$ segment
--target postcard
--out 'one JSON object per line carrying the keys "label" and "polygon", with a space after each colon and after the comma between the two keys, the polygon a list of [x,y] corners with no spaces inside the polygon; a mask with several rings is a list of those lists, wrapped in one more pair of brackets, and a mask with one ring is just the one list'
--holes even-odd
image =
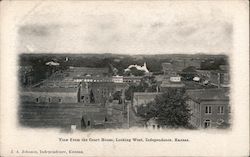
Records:
{"label": "postcard", "polygon": [[1,105],[0,155],[5,157],[18,156],[56,156],[210,156],[249,156],[249,5],[249,1],[110,1],[6,1],[1,2]]}

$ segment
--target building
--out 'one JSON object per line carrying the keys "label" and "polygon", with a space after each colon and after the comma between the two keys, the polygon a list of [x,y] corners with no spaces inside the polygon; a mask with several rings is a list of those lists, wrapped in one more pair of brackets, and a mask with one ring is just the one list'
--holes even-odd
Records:
{"label": "building", "polygon": [[145,127],[149,129],[160,129],[163,127],[161,126],[157,123],[157,118],[153,117],[154,118],[149,119],[146,123]]}
{"label": "building", "polygon": [[112,101],[113,99],[113,94],[118,91],[121,91],[122,93],[122,97],[123,97],[125,90],[128,86],[126,83],[117,83],[111,82],[105,83],[98,82],[94,83],[90,83],[88,86],[90,94],[90,102],[93,103],[105,103],[107,101]]}
{"label": "building", "polygon": [[19,117],[18,119],[20,123],[24,126],[37,128],[46,128],[50,127],[55,128],[60,128],[65,130],[69,130],[73,127],[77,129],[81,129],[81,124],[82,114],[84,110],[84,106],[80,103],[64,103],[60,104],[56,103],[47,103],[43,104],[35,103],[20,103],[19,109],[18,112]]}
{"label": "building", "polygon": [[229,95],[229,91],[226,89],[220,89],[216,88],[214,89],[203,89],[187,90],[186,93],[189,99],[185,102],[189,105],[192,115],[190,121],[191,125],[195,127],[196,128],[202,128],[223,127],[227,126],[230,122],[230,114]]}
{"label": "building", "polygon": [[80,84],[80,83],[73,80],[69,79],[68,80],[59,78],[60,79],[48,79],[41,82],[35,86],[35,87],[39,88],[37,87],[42,88],[79,88]]}
{"label": "building", "polygon": [[103,107],[95,106],[92,105],[90,106],[85,107],[85,110],[84,110],[81,122],[81,127],[82,129],[101,128],[105,128],[105,123],[109,121],[108,115],[107,113],[107,109]]}
{"label": "building", "polygon": [[181,71],[186,68],[189,67],[194,67],[198,69],[199,69],[201,64],[201,60],[197,59],[189,58],[185,58],[187,59],[177,59],[172,61],[172,65],[173,65],[175,71]]}
{"label": "building", "polygon": [[39,104],[44,103],[78,103],[79,101],[79,88],[56,88],[58,87],[52,88],[41,88],[37,87],[35,88],[24,88],[20,90],[21,101],[29,103],[35,103]]}
{"label": "building", "polygon": [[133,107],[135,110],[136,113],[138,108],[138,107],[142,106],[146,106],[149,103],[154,101],[157,96],[161,94],[162,93],[156,92],[134,92],[133,96],[133,100],[132,105],[133,103]]}
{"label": "building", "polygon": [[180,82],[181,82],[181,77],[180,76],[176,76],[174,77],[170,77],[170,82],[177,82],[175,83]]}
{"label": "building", "polygon": [[116,90],[116,86],[115,83],[99,83],[101,82],[97,83],[98,82],[89,84],[89,88],[91,89],[90,94],[90,100],[91,98],[90,102],[93,103],[105,103],[107,100],[112,99],[112,95],[114,94]]}
{"label": "building", "polygon": [[133,83],[137,84],[141,82],[141,79],[144,77],[138,76],[114,76],[110,77],[106,76],[77,76],[72,78],[75,82],[96,83],[94,82],[99,83],[112,83],[110,82],[117,83]]}
{"label": "building", "polygon": [[167,90],[175,88],[173,89],[181,89],[185,88],[185,84],[179,81],[174,81],[177,79],[173,79],[175,80],[173,81],[166,79],[165,81],[164,79],[160,85],[160,91],[163,92],[167,91]]}
{"label": "building", "polygon": [[140,83],[143,77],[141,76],[124,76],[123,78],[123,82],[126,83],[132,84],[136,84]]}
{"label": "building", "polygon": [[174,65],[171,63],[165,62],[167,63],[162,63],[162,69],[164,73],[164,75],[168,76],[168,77],[177,75],[177,71],[175,71]]}
{"label": "building", "polygon": [[86,83],[82,82],[80,85],[79,101],[82,103],[90,103],[90,91],[88,83]]}
{"label": "building", "polygon": [[59,66],[60,64],[56,62],[52,61],[45,63],[45,65],[52,66]]}
{"label": "building", "polygon": [[114,128],[121,128],[122,126],[123,120],[123,116],[122,112],[115,110],[114,109],[96,105],[91,104],[90,106],[86,106],[84,109],[84,110],[81,122],[81,129],[97,129]]}
{"label": "building", "polygon": [[176,67],[171,63],[169,63],[165,62],[167,63],[162,63],[162,67],[164,74],[165,77],[163,79],[160,85],[160,91],[163,92],[164,92],[171,88],[175,88],[180,89],[185,87],[185,83],[184,85],[181,81],[181,77],[177,74]]}
{"label": "building", "polygon": [[123,80],[123,76],[121,76],[115,75],[117,76],[112,76],[112,82],[117,83],[123,83],[124,81]]}
{"label": "building", "polygon": [[32,85],[33,81],[33,76],[32,74],[33,70],[32,66],[19,66],[19,81],[22,87],[23,86],[28,86]]}
{"label": "building", "polygon": [[145,62],[143,66],[137,65],[129,65],[128,68],[127,68],[123,71],[127,72],[125,71],[130,71],[130,69],[134,67],[135,68],[138,70],[144,71],[145,73],[149,73],[149,69],[148,71],[147,66]]}
{"label": "building", "polygon": [[105,76],[109,75],[109,69],[107,68],[99,68],[83,67],[68,67],[70,68],[66,71],[64,72],[67,73],[69,77],[73,77],[88,76]]}
{"label": "building", "polygon": [[230,82],[230,78],[229,73],[227,70],[197,70],[197,73],[199,77],[203,80],[206,80],[211,84],[220,88],[221,87],[229,87]]}
{"label": "building", "polygon": [[99,83],[97,82],[113,82],[113,81],[112,77],[102,76],[76,76],[72,78],[74,79],[72,80],[75,80],[77,82],[92,83],[95,82]]}
{"label": "building", "polygon": [[216,86],[220,88],[221,87],[229,87],[230,81],[229,73],[226,71],[219,70],[215,71],[211,71],[211,75],[209,80],[211,84]]}
{"label": "building", "polygon": [[210,80],[211,74],[211,70],[196,70],[198,76],[204,80]]}

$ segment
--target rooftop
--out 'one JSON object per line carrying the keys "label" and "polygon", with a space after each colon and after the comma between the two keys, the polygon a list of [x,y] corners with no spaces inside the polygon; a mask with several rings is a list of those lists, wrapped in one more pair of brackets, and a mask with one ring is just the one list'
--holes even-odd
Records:
{"label": "rooftop", "polygon": [[53,88],[76,88],[80,85],[79,84],[78,82],[75,82],[72,80],[60,79],[62,80],[58,79],[60,80],[55,79],[51,80],[50,79],[43,81],[40,85],[39,87],[42,88],[50,88],[48,87]]}
{"label": "rooftop", "polygon": [[78,88],[57,88],[59,87],[51,88],[44,88],[46,87],[42,88],[37,87],[35,88],[24,88],[20,90],[23,92],[42,92],[53,93],[51,92],[58,93],[74,93],[78,91]]}
{"label": "rooftop", "polygon": [[154,96],[162,94],[163,93],[157,92],[134,92],[134,96]]}
{"label": "rooftop", "polygon": [[19,122],[23,125],[31,127],[43,127],[41,128],[48,127],[56,127],[65,128],[69,127],[77,122],[80,122],[84,108],[82,104],[82,103],[61,104],[59,105],[55,103],[47,104],[27,103],[21,103],[19,106],[19,113],[18,111],[19,118]]}
{"label": "rooftop", "polygon": [[186,85],[184,83],[180,82],[172,82],[169,80],[163,80],[161,85],[159,86],[164,87],[183,87]]}
{"label": "rooftop", "polygon": [[221,89],[216,88],[212,89],[203,89],[187,90],[186,92],[189,97],[194,100],[200,101],[203,100],[229,100],[229,90],[227,89]]}

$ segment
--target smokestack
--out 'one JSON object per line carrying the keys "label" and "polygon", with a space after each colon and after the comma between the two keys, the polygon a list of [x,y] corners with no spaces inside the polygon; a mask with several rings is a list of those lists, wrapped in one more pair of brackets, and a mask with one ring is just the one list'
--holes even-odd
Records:
{"label": "smokestack", "polygon": [[217,75],[218,76],[217,79],[218,84],[218,88],[221,88],[220,82],[220,78],[221,76],[219,72]]}

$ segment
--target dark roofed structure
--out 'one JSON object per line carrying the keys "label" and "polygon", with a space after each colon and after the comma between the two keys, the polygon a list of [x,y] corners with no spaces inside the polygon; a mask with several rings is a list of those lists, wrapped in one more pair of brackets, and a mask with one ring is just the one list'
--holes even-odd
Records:
{"label": "dark roofed structure", "polygon": [[81,128],[81,124],[82,114],[84,110],[84,107],[82,103],[61,104],[55,103],[40,104],[34,103],[21,103],[19,107],[19,119],[18,117],[20,124],[21,124],[28,127],[37,127],[42,128],[53,127],[58,128],[69,129],[73,125],[80,129]]}
{"label": "dark roofed structure", "polygon": [[210,127],[219,128],[226,128],[230,126],[230,115],[231,109],[229,101],[229,90],[224,88],[218,88],[214,89],[207,89],[191,90],[187,90],[186,93],[189,98],[185,101],[189,107],[192,114],[191,118],[190,119],[190,123],[193,127],[198,128],[212,128]]}
{"label": "dark roofed structure", "polygon": [[20,95],[21,99],[23,102],[38,103],[75,103],[79,102],[79,88],[52,88],[48,87],[50,88],[24,88],[20,90]]}
{"label": "dark roofed structure", "polygon": [[206,100],[229,100],[229,90],[227,89],[222,89],[215,88],[211,89],[204,89],[188,90],[186,91],[187,95],[192,99],[197,101]]}
{"label": "dark roofed structure", "polygon": [[74,77],[85,76],[89,75],[94,76],[104,76],[109,74],[109,69],[107,68],[99,68],[83,67],[70,67],[66,72],[68,73],[70,77]]}
{"label": "dark roofed structure", "polygon": [[20,91],[25,92],[40,92],[55,93],[70,93],[74,92],[73,93],[78,91],[78,88],[61,88],[57,87],[53,88],[47,87],[48,88],[42,87],[44,88],[24,88]]}

